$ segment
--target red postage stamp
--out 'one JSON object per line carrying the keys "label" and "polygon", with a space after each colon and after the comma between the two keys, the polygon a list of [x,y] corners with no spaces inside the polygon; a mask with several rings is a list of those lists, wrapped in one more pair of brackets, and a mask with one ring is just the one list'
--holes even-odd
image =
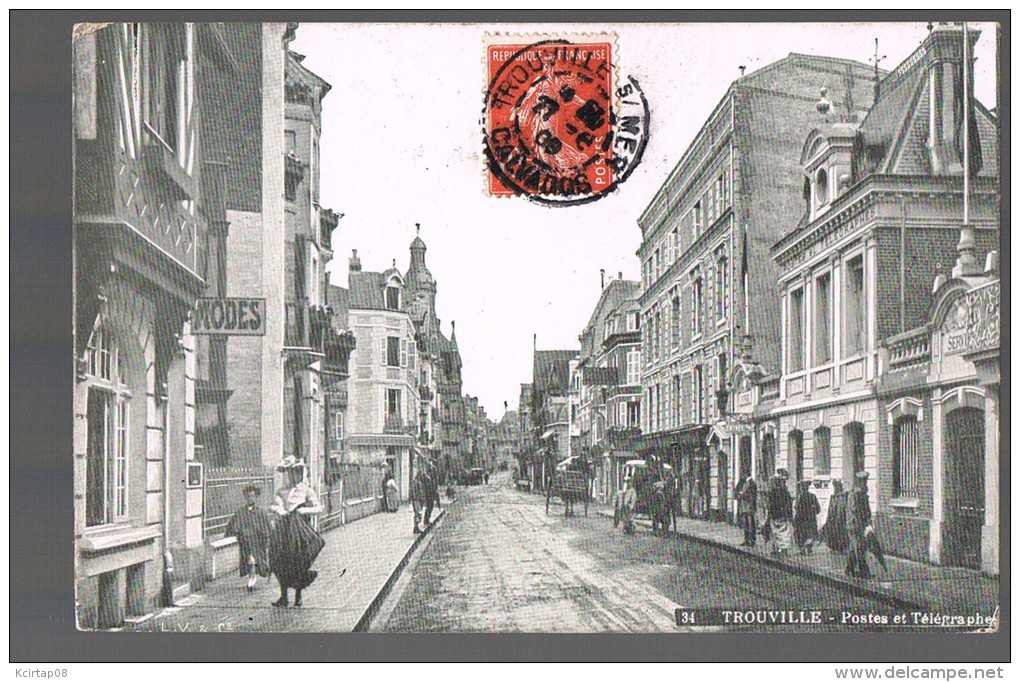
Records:
{"label": "red postage stamp", "polygon": [[[606,195],[620,183],[639,160],[647,135],[647,104],[634,79],[618,88],[613,60],[615,47],[612,36],[583,36],[580,40],[552,39],[529,43],[506,35],[506,42],[494,41],[486,46],[487,73],[485,147],[488,164],[487,189],[489,196],[523,195],[540,203],[556,205],[587,203]],[[633,111],[620,111],[629,106]]]}

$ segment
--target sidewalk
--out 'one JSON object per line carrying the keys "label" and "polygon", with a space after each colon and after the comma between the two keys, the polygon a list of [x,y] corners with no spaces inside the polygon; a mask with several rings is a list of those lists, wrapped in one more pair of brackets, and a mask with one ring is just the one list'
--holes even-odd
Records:
{"label": "sidewalk", "polygon": [[[216,632],[257,631],[263,632],[328,631],[350,632],[379,605],[377,598],[384,594],[423,534],[413,535],[413,509],[406,503],[395,513],[378,513],[324,533],[325,546],[313,566],[318,573],[316,581],[303,592],[303,607],[280,608],[270,605],[280,596],[276,578],[262,579],[254,594],[246,592],[241,578],[235,573],[207,583],[205,589],[131,627],[135,631]],[[433,516],[433,525],[442,515],[443,509]]]}
{"label": "sidewalk", "polygon": [[[939,566],[886,556],[887,569],[884,573],[873,557],[868,555],[873,578],[867,580],[850,579],[845,574],[846,555],[834,552],[823,544],[816,545],[811,555],[799,555],[795,546],[791,555],[781,559],[768,554],[760,538],[757,547],[742,547],[743,531],[729,523],[680,518],[677,522],[677,534],[692,540],[734,552],[756,556],[759,561],[803,575],[816,577],[852,592],[865,595],[902,608],[920,609],[952,615],[965,615],[977,613],[991,616],[999,605],[999,582],[976,571],[963,568]],[[599,511],[602,515],[612,519],[612,509]],[[651,527],[647,522],[639,521],[640,525]]]}

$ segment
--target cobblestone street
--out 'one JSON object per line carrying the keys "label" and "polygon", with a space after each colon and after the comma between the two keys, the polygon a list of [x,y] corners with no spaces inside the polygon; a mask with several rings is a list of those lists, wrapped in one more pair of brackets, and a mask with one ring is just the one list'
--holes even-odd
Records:
{"label": "cobblestone street", "polygon": [[505,481],[488,486],[468,488],[413,567],[403,592],[398,586],[390,598],[399,600],[386,622],[376,624],[376,629],[392,631],[627,632],[678,631],[674,615],[675,608],[755,608],[786,609],[815,608],[864,610],[882,608],[874,601],[844,593],[833,586],[715,548],[680,538],[659,538],[640,527],[634,535],[624,535],[592,506],[586,519],[580,506],[575,517],[564,518],[563,507],[554,503],[546,516],[544,496],[517,492]]}

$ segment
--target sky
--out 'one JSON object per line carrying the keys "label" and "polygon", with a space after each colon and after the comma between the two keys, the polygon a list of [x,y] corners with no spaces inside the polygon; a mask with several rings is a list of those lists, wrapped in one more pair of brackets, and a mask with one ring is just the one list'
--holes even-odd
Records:
{"label": "sky", "polygon": [[[600,295],[600,268],[610,277],[638,280],[639,217],[744,65],[748,74],[794,52],[873,62],[877,37],[881,68],[891,70],[913,52],[927,34],[926,22],[875,24],[526,24],[302,24],[290,49],[307,56],[303,64],[333,85],[322,104],[321,206],[345,214],[332,238],[334,257],[328,268],[332,284],[346,286],[350,251],[357,248],[364,271],[383,271],[395,263],[405,272],[417,222],[427,247],[426,262],[437,282],[437,313],[448,336],[454,320],[463,364],[463,391],[478,398],[492,420],[502,417],[505,401],[516,410],[521,383],[531,382],[533,334],[537,334],[537,349],[574,349]],[[512,33],[539,40],[536,34],[602,33],[615,33],[618,73],[638,79],[650,105],[651,125],[643,161],[614,194],[583,206],[546,207],[518,198],[487,197],[482,143],[482,112],[486,82],[483,47],[486,33]],[[976,46],[975,94],[989,108],[996,106],[995,25],[971,24],[983,33]],[[840,84],[819,82],[834,91]]]}

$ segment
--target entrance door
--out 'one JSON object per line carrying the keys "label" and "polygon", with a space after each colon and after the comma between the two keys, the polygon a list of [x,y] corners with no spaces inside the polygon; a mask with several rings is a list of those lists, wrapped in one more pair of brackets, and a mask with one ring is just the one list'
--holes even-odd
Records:
{"label": "entrance door", "polygon": [[944,564],[981,569],[981,532],[984,516],[984,412],[978,408],[962,407],[947,414],[945,430],[947,482],[946,486],[946,521],[943,539],[945,550]]}
{"label": "entrance door", "polygon": [[739,477],[743,478],[751,475],[752,469],[751,463],[752,457],[751,436],[742,436],[739,442]]}
{"label": "entrance door", "polygon": [[763,435],[761,449],[761,456],[758,469],[758,481],[760,485],[767,482],[775,472],[775,456],[776,446],[774,436],[770,433]]}
{"label": "entrance door", "polygon": [[719,514],[722,520],[729,520],[729,514],[728,501],[729,493],[728,489],[729,485],[728,478],[728,458],[727,453],[722,449],[718,449],[717,471],[718,493],[718,508]]}

